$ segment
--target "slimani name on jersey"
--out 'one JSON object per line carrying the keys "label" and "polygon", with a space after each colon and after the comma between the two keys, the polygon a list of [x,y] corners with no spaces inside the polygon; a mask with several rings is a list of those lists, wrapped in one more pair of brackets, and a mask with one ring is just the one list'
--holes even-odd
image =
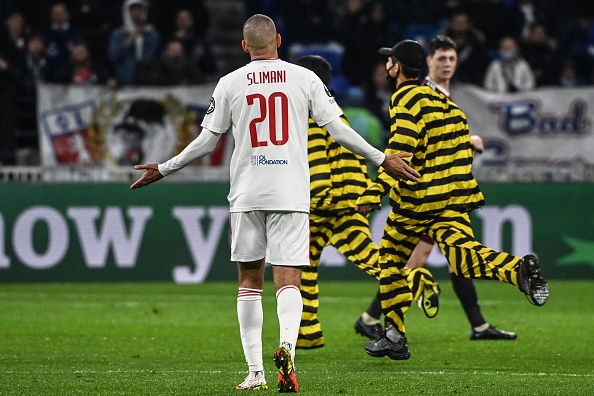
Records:
{"label": "slimani name on jersey", "polygon": [[271,70],[269,71],[250,72],[246,75],[248,82],[248,86],[255,84],[282,83],[286,82],[286,70]]}

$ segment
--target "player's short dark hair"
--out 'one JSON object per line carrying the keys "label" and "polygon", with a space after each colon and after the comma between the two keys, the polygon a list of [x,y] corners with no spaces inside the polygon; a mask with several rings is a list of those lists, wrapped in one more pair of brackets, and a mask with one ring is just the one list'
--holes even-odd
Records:
{"label": "player's short dark hair", "polygon": [[438,35],[430,41],[427,50],[429,56],[433,56],[437,50],[448,50],[452,49],[457,51],[457,46],[455,42],[448,36],[444,35]]}
{"label": "player's short dark hair", "polygon": [[322,81],[326,86],[330,82],[332,67],[326,59],[321,56],[317,55],[307,55],[298,59],[296,62],[297,65],[304,67],[314,72]]}

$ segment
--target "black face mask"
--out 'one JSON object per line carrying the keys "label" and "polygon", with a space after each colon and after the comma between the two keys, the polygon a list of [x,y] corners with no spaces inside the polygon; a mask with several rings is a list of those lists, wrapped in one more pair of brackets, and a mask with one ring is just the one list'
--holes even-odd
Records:
{"label": "black face mask", "polygon": [[393,66],[387,69],[386,70],[386,80],[390,82],[391,84],[395,85],[400,72],[401,71],[398,71],[395,77],[392,77],[389,72],[395,65],[395,63]]}

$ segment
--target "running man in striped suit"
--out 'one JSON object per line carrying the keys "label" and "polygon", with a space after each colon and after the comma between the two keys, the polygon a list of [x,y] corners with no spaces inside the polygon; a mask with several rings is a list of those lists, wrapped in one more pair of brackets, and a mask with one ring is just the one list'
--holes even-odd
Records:
{"label": "running man in striped suit", "polygon": [[[327,130],[310,118],[309,123],[308,148],[308,158],[310,169],[310,267],[303,267],[300,288],[303,301],[303,312],[296,347],[300,349],[311,349],[325,346],[321,325],[318,319],[319,297],[318,266],[323,248],[330,245],[335,247],[352,262],[369,275],[379,279],[380,268],[378,263],[379,247],[371,238],[368,216],[354,211],[356,199],[363,193],[370,183],[365,159],[340,145],[330,136]],[[331,66],[324,58],[314,55],[301,57],[296,63],[313,71],[327,86],[331,75]],[[341,120],[348,125],[346,118],[343,113]]]}
{"label": "running man in striped suit", "polygon": [[418,77],[425,63],[425,54],[422,46],[413,40],[403,40],[391,48],[380,48],[379,53],[387,56],[387,73],[396,80],[396,91],[392,97],[390,112],[392,120],[391,135],[385,153],[413,152],[409,165],[422,175],[418,183],[396,180],[380,170],[375,183],[358,199],[356,209],[362,213],[368,213],[380,202],[383,195],[389,192],[391,209],[380,245],[380,291],[385,324],[385,335],[378,340],[368,342],[364,347],[369,356],[402,360],[410,357],[406,339],[404,319],[413,299],[404,268],[413,250],[425,233],[432,238],[445,256],[454,273],[458,276],[496,280],[514,285],[527,296],[534,305],[541,306],[546,303],[549,294],[548,283],[541,277],[537,258],[531,254],[519,257],[485,247],[475,240],[470,221],[470,211],[484,205],[484,198],[471,171],[473,152],[466,116],[455,104],[431,88],[420,83]]}
{"label": "running man in striped suit", "polygon": [[[327,130],[310,118],[308,137],[308,158],[310,170],[310,267],[303,267],[300,288],[303,301],[303,309],[296,349],[311,349],[323,347],[325,343],[321,325],[318,318],[319,300],[318,267],[322,251],[325,246],[332,246],[338,249],[347,259],[369,275],[379,279],[379,247],[372,239],[367,215],[362,215],[354,210],[357,199],[371,183],[368,173],[365,159],[340,145],[330,136]],[[300,58],[296,63],[314,72],[327,86],[331,75],[331,66],[323,57],[312,55]],[[361,317],[355,325],[355,331],[371,339],[377,339],[383,336],[383,329],[378,319],[381,314],[381,304],[374,312],[370,323],[365,323]],[[425,268],[417,268],[411,271],[415,279],[420,278],[426,280],[427,284],[435,283],[430,273]],[[348,121],[343,113],[341,120],[348,125]],[[414,276],[418,272],[428,276]],[[379,299],[379,290],[373,301]]]}
{"label": "running man in striped suit", "polygon": [[[483,317],[474,283],[471,279],[457,276],[450,267],[449,274],[453,288],[463,308],[471,327],[470,340],[513,340],[517,337],[515,333],[498,329],[493,326]],[[443,35],[439,35],[430,41],[427,50],[427,57],[428,75],[421,82],[451,100],[450,93],[450,81],[455,72],[457,64],[457,46],[451,38]],[[439,287],[430,274],[416,269],[408,278],[409,286],[413,294],[413,301],[418,301],[426,316],[430,318],[437,316]],[[413,251],[405,268],[413,269],[422,268],[425,264],[435,243],[429,236],[424,234]],[[378,322],[381,314],[381,302],[377,296],[367,310],[358,320],[357,325],[361,326],[361,321],[367,321],[367,325]],[[475,152],[481,153],[484,148],[482,140],[478,135],[471,135],[471,142]]]}

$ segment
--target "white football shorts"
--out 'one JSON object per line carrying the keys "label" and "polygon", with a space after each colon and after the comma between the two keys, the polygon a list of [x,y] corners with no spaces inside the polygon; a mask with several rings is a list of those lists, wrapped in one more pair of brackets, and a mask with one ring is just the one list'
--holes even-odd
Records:
{"label": "white football shorts", "polygon": [[231,260],[239,262],[250,262],[265,258],[266,262],[272,265],[295,266],[309,266],[309,214],[301,212],[286,212],[253,211],[249,212],[230,212],[231,244]]}

